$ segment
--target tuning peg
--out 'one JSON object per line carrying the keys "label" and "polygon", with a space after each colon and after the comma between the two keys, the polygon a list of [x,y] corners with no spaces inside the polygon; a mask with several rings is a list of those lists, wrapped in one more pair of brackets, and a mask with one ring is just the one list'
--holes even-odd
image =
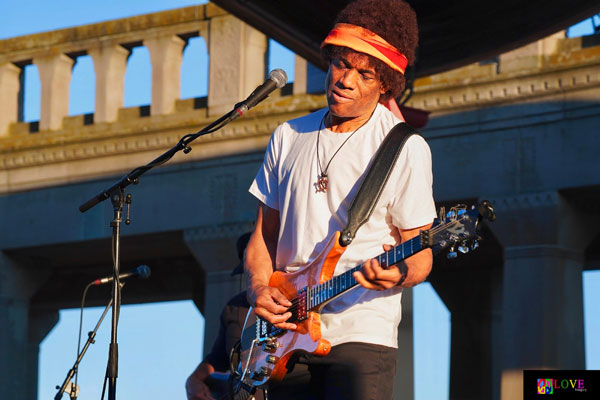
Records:
{"label": "tuning peg", "polygon": [[471,245],[471,250],[476,250],[479,246],[479,241],[477,240],[473,240],[472,244]]}
{"label": "tuning peg", "polygon": [[454,248],[454,244],[449,250],[447,257],[448,259],[452,259],[457,258],[457,253]]}
{"label": "tuning peg", "polygon": [[493,206],[491,202],[487,200],[482,200],[478,205],[478,211],[483,217],[484,218],[491,222],[492,222],[496,219],[496,215]]}
{"label": "tuning peg", "polygon": [[458,251],[459,251],[464,254],[468,253],[470,250],[470,249],[467,244],[468,243],[462,242],[458,247]]}

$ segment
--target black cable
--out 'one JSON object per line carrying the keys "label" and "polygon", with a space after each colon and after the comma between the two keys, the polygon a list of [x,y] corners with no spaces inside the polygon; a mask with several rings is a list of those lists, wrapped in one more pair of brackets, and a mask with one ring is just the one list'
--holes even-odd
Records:
{"label": "black cable", "polygon": [[104,400],[104,396],[106,388],[106,386],[108,379],[108,364],[107,366],[104,379],[102,391],[101,396],[101,400]]}
{"label": "black cable", "polygon": [[[118,274],[116,278],[117,279],[118,291],[117,295],[118,305],[117,309],[116,322],[118,328],[119,319],[120,315],[121,297],[121,291],[122,285],[118,278]],[[113,265],[115,265],[116,261],[116,243],[114,240],[114,236],[112,239],[112,253]]]}
{"label": "black cable", "polygon": [[[80,354],[81,335],[82,331],[83,313],[85,301],[88,289],[92,286],[93,286],[93,282],[91,282],[85,287],[82,298],[80,312],[80,317],[79,330],[77,350],[76,358],[78,358]],[[72,389],[71,392],[77,388],[78,376],[78,367],[75,371],[75,383],[73,387],[72,385]],[[69,397],[73,398],[72,396]]]}

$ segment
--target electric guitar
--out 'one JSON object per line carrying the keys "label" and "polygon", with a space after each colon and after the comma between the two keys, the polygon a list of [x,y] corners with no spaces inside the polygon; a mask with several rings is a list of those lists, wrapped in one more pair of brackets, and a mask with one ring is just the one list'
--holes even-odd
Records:
{"label": "electric guitar", "polygon": [[213,373],[205,381],[210,390],[211,396],[216,400],[264,400],[264,395],[260,389],[256,394],[256,387],[249,387],[242,385],[236,373],[234,376],[229,373]]}
{"label": "electric guitar", "polygon": [[[336,264],[345,250],[339,243],[340,231],[330,240],[324,251],[311,264],[297,272],[292,273],[274,272],[268,286],[277,287],[292,303],[290,310],[293,316],[287,321],[297,324],[297,328],[293,331],[277,328],[254,314],[253,308],[249,310],[241,337],[241,350],[238,371],[240,382],[247,387],[263,387],[269,382],[277,382],[282,380],[287,372],[287,363],[293,354],[300,351],[325,356],[330,352],[331,344],[321,336],[320,319],[320,310],[331,300],[358,286],[352,274],[361,269],[361,264],[339,275],[333,277]],[[383,269],[393,265],[427,248],[431,248],[435,253],[449,247],[448,258],[457,257],[457,251],[465,253],[478,247],[478,238],[477,227],[483,217],[493,222],[495,216],[492,204],[486,200],[477,206],[473,206],[469,209],[463,205],[453,206],[448,213],[442,208],[439,217],[431,228],[383,253],[376,257]]]}

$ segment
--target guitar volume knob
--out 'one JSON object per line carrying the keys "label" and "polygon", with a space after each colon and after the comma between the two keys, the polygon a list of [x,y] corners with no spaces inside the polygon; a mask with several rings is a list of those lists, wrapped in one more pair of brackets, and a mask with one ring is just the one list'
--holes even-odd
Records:
{"label": "guitar volume knob", "polygon": [[271,369],[265,366],[261,366],[259,371],[253,371],[250,375],[250,379],[257,381],[261,381],[262,380],[266,377],[270,376],[270,375],[272,371]]}
{"label": "guitar volume knob", "polygon": [[274,355],[268,355],[266,358],[267,363],[274,364],[275,364],[279,361],[279,357],[278,357]]}
{"label": "guitar volume knob", "polygon": [[268,339],[263,345],[263,350],[266,352],[272,352],[276,350],[278,346],[278,342],[272,338]]}

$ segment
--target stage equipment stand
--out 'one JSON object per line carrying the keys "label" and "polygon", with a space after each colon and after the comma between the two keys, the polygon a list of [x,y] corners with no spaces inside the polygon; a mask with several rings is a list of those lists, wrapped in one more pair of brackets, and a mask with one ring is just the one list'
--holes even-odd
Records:
{"label": "stage equipment stand", "polygon": [[[108,400],[116,400],[116,385],[118,373],[118,353],[117,332],[118,320],[120,309],[119,263],[120,257],[120,224],[122,220],[123,205],[127,197],[128,207],[131,199],[130,195],[125,196],[125,188],[131,184],[138,184],[140,176],[154,167],[164,164],[178,152],[182,150],[187,155],[192,149],[189,144],[198,137],[217,131],[230,122],[240,117],[251,108],[268,97],[273,90],[283,87],[287,81],[287,74],[281,68],[271,71],[267,80],[253,91],[247,99],[235,105],[232,110],[201,130],[193,134],[188,134],[182,137],[176,145],[146,165],[136,168],[113,185],[90,199],[79,207],[80,212],[84,212],[110,197],[114,208],[114,218],[110,225],[113,229],[113,296],[111,342],[109,346],[109,359],[107,369],[107,376],[109,380]],[[127,212],[129,216],[129,206]]]}
{"label": "stage equipment stand", "polygon": [[[93,331],[88,333],[88,338],[83,348],[79,354],[73,366],[69,371],[61,387],[55,387],[59,390],[55,396],[53,400],[60,400],[62,396],[74,375],[89,346],[94,343],[94,340],[98,330],[109,309],[113,303],[113,298],[111,297]],[[77,395],[73,396],[71,392],[69,395],[73,400],[77,398]],[[121,288],[122,288],[124,284],[121,284]],[[76,387],[74,390],[77,391]]]}

